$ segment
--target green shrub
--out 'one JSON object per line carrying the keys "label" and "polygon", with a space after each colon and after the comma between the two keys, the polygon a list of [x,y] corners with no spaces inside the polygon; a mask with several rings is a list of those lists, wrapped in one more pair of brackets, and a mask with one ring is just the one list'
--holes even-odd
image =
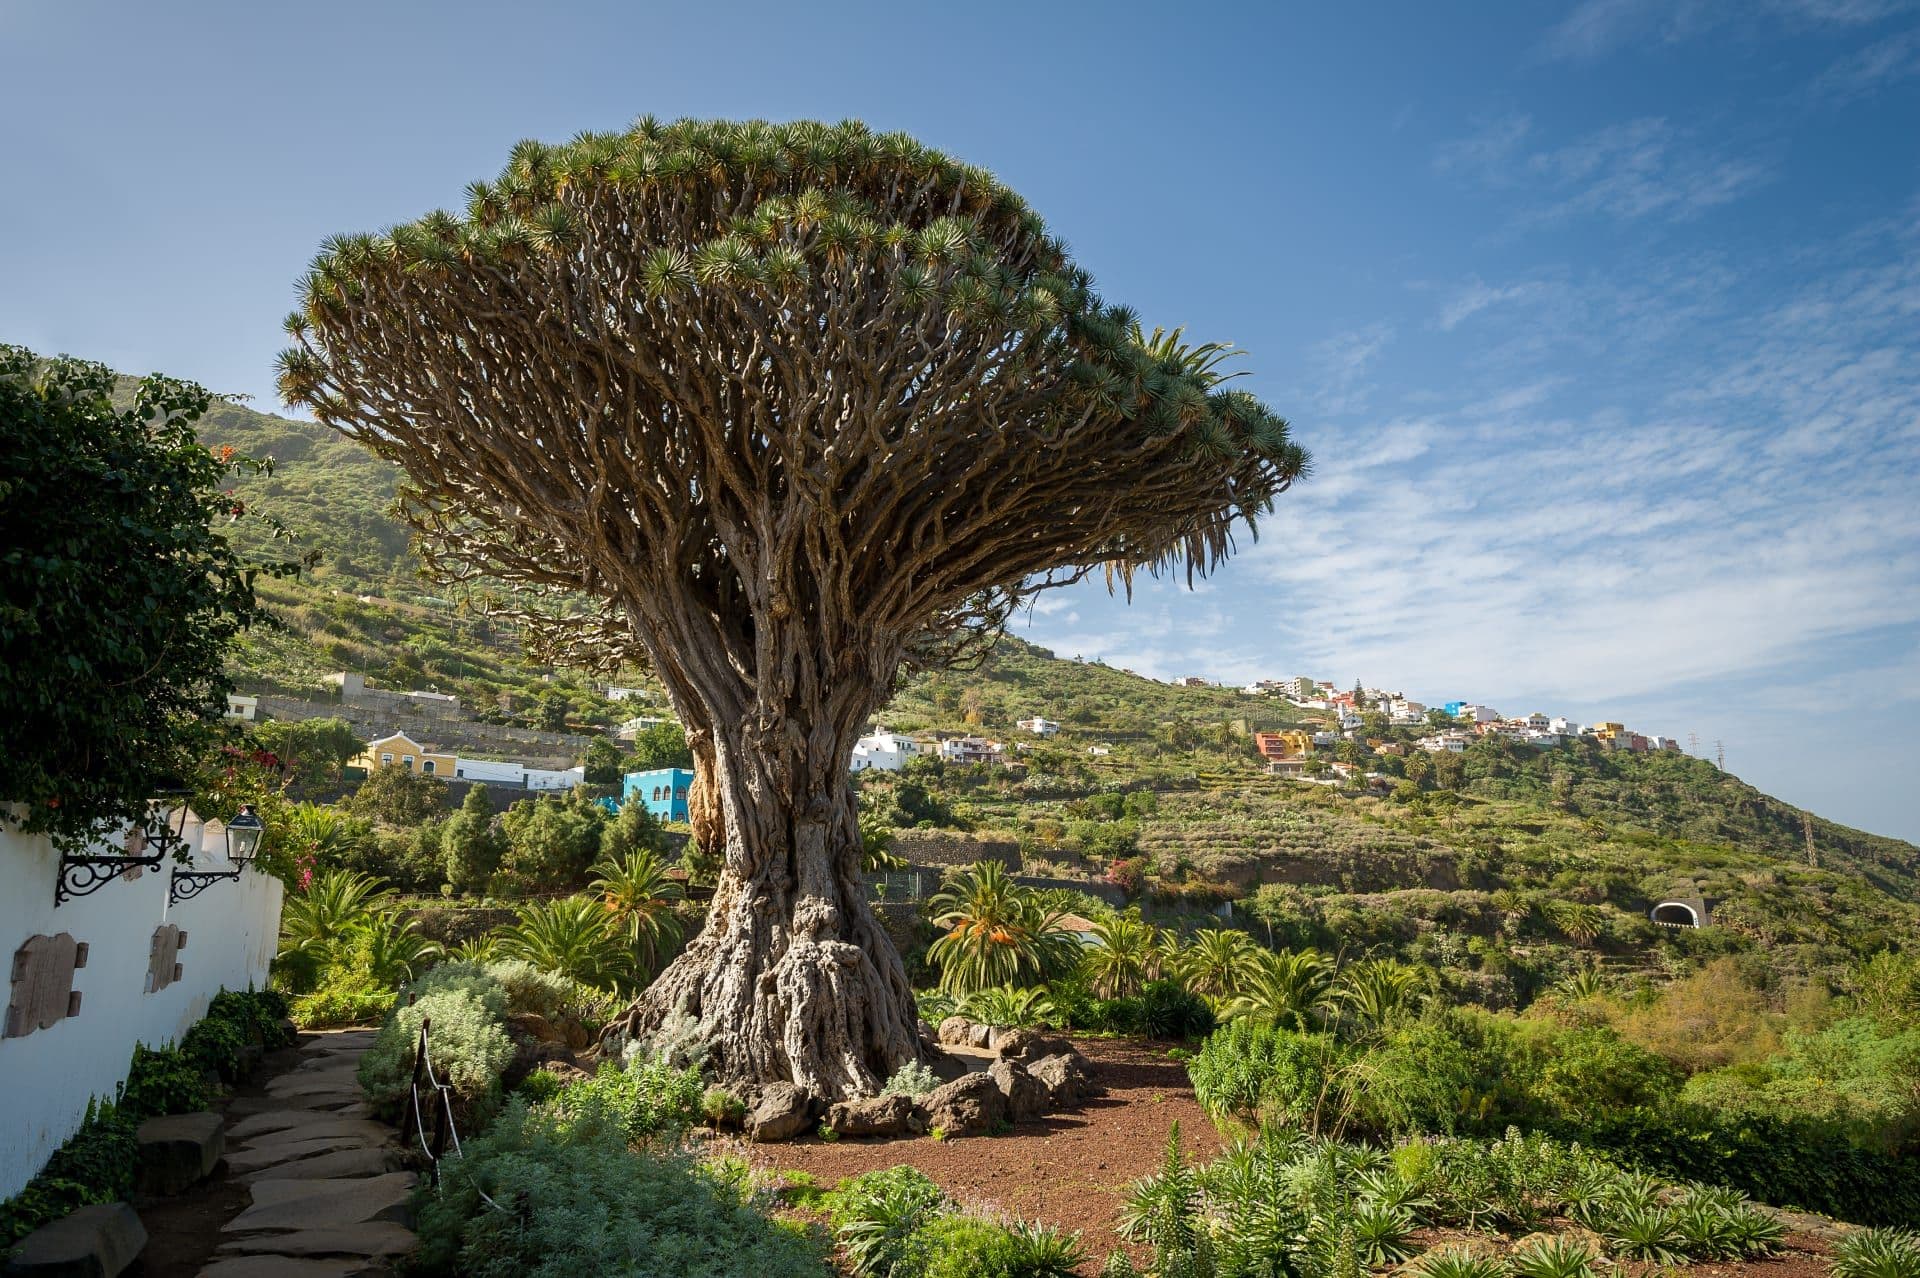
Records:
{"label": "green shrub", "polygon": [[43,1224],[67,1215],[80,1206],[124,1200],[131,1194],[133,1172],[137,1162],[136,1131],[140,1118],[107,1103],[90,1103],[80,1128],[53,1154],[45,1166],[17,1195],[0,1203],[0,1249],[10,1245]]}
{"label": "green shrub", "polygon": [[536,1069],[528,1072],[511,1091],[532,1105],[551,1100],[563,1090],[564,1085],[558,1075],[546,1070]]}
{"label": "green shrub", "polygon": [[[458,1172],[443,1177],[438,1191],[423,1187],[417,1200],[419,1272],[432,1278],[580,1278],[584,1275],[619,1274],[626,1278],[680,1278],[684,1275],[751,1275],[755,1278],[830,1278],[818,1241],[773,1221],[749,1205],[742,1177],[700,1165],[680,1155],[630,1149],[619,1130],[575,1122],[547,1105],[534,1110],[515,1099],[487,1134],[468,1139]],[[480,1198],[481,1192],[510,1209],[496,1211]]]}
{"label": "green shrub", "polygon": [[1587,1246],[1568,1237],[1558,1236],[1538,1240],[1511,1253],[1510,1261],[1515,1278],[1593,1278],[1595,1256]]}
{"label": "green shrub", "polygon": [[1609,1223],[1608,1237],[1614,1251],[1619,1257],[1660,1265],[1671,1265],[1680,1262],[1683,1241],[1670,1212],[1658,1206],[1623,1210],[1613,1215]]}
{"label": "green shrub", "polygon": [[486,964],[484,974],[499,984],[506,998],[506,1011],[511,1014],[533,1013],[553,1023],[560,1020],[576,997],[574,984],[558,974],[545,971],[524,960],[512,959]]}
{"label": "green shrub", "polygon": [[496,991],[492,1001],[451,978],[436,985],[410,1005],[395,1007],[361,1061],[358,1077],[376,1113],[391,1117],[400,1114],[410,1095],[417,1041],[422,1020],[430,1021],[428,1061],[440,1082],[449,1085],[456,1118],[461,1127],[473,1128],[483,1123],[499,1103],[501,1075],[514,1056],[514,1046],[500,1022],[505,997]]}
{"label": "green shrub", "polygon": [[200,1065],[175,1048],[157,1050],[136,1044],[127,1080],[121,1085],[117,1108],[137,1120],[152,1116],[195,1112],[206,1108],[212,1098]]}
{"label": "green shrub", "polygon": [[929,1093],[940,1085],[940,1079],[926,1063],[914,1061],[900,1067],[882,1088],[882,1095],[901,1095],[916,1097]]}
{"label": "green shrub", "polygon": [[193,1026],[181,1039],[180,1051],[197,1070],[213,1072],[228,1082],[235,1081],[240,1071],[242,1050],[248,1045],[244,1025],[233,1020],[209,1015]]}
{"label": "green shrub", "polygon": [[1425,1253],[1418,1262],[1418,1272],[1426,1278],[1508,1278],[1512,1270],[1503,1258],[1472,1254],[1458,1249],[1441,1248]]}
{"label": "green shrub", "polygon": [[1147,1036],[1159,1039],[1188,1039],[1204,1037],[1214,1029],[1215,1017],[1207,1002],[1175,981],[1164,980],[1149,983],[1140,995],[1140,1027]]}
{"label": "green shrub", "polygon": [[886,1278],[902,1269],[909,1256],[913,1239],[930,1221],[952,1206],[933,1180],[912,1167],[898,1166],[845,1179],[826,1200],[831,1222],[854,1274],[861,1278]]}
{"label": "green shrub", "polygon": [[1870,1229],[1847,1235],[1839,1240],[1834,1249],[1834,1259],[1830,1271],[1833,1278],[1920,1278],[1920,1235],[1899,1229]]}
{"label": "green shrub", "polygon": [[1187,1065],[1198,1101],[1217,1119],[1231,1119],[1254,1126],[1263,1121],[1292,1123],[1316,1129],[1335,1109],[1339,1075],[1353,1052],[1328,1034],[1293,1030],[1241,1017],[1214,1031]]}
{"label": "green shrub", "polygon": [[624,1069],[615,1061],[604,1062],[594,1077],[567,1088],[556,1100],[557,1110],[579,1125],[616,1130],[631,1142],[659,1135],[677,1133],[695,1124],[702,1115],[703,1091],[697,1069],[677,1069],[661,1060],[636,1060]]}
{"label": "green shrub", "polygon": [[710,1125],[718,1127],[738,1126],[745,1117],[746,1108],[742,1100],[722,1086],[708,1087],[702,1094],[700,1101],[700,1112]]}
{"label": "green shrub", "polygon": [[311,993],[295,996],[291,1001],[291,1014],[296,1023],[308,1030],[363,1025],[379,1021],[394,1007],[395,993],[347,974],[347,979],[337,982],[329,980]]}

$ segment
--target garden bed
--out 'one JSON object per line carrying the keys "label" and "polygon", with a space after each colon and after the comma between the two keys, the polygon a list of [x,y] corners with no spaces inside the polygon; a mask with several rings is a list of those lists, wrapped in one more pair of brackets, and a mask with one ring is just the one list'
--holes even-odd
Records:
{"label": "garden bed", "polygon": [[1170,1123],[1179,1122],[1185,1146],[1197,1160],[1215,1156],[1221,1144],[1212,1124],[1195,1100],[1184,1063],[1166,1057],[1167,1044],[1127,1040],[1074,1039],[1074,1046],[1092,1061],[1109,1093],[1064,1112],[1015,1125],[1007,1135],[938,1141],[930,1138],[822,1141],[816,1136],[782,1144],[750,1146],[750,1157],[761,1168],[807,1172],[827,1188],[845,1176],[904,1164],[919,1168],[961,1204],[1082,1231],[1093,1261],[1084,1270],[1094,1274],[1108,1251],[1121,1246],[1113,1228],[1120,1192],[1128,1181],[1157,1169],[1165,1149]]}

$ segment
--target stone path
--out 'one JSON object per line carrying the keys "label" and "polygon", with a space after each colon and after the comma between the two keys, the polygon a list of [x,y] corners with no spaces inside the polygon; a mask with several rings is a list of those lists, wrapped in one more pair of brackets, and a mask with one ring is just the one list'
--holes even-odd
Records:
{"label": "stone path", "polygon": [[391,1262],[415,1248],[407,1205],[417,1177],[408,1170],[394,1130],[370,1118],[355,1075],[359,1061],[374,1039],[371,1029],[312,1033],[301,1047],[299,1065],[267,1082],[264,1096],[239,1098],[227,1110],[226,1159],[229,1177],[247,1185],[250,1204],[221,1228],[223,1237],[213,1261],[199,1271],[202,1278],[348,1278],[389,1274]]}

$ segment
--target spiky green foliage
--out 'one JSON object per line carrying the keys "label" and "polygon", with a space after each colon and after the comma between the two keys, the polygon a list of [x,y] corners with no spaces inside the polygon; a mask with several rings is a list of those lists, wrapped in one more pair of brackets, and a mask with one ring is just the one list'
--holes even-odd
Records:
{"label": "spiky green foliage", "polygon": [[1095,943],[1082,960],[1082,970],[1096,993],[1102,997],[1113,998],[1137,994],[1145,983],[1155,957],[1154,948],[1156,929],[1133,913],[1124,913],[1096,921],[1093,931]]}
{"label": "spiky green foliage", "polygon": [[945,930],[929,949],[928,959],[940,968],[942,988],[963,994],[995,987],[1033,985],[1066,968],[1078,955],[1079,943],[1063,924],[1064,912],[1050,906],[1033,890],[1016,883],[998,862],[982,862],[959,873],[928,902],[927,913],[935,925]]}
{"label": "spiky green foliage", "polygon": [[594,867],[596,877],[592,885],[617,928],[624,931],[638,970],[650,974],[658,965],[660,956],[679,943],[682,929],[673,908],[685,895],[679,882],[667,876],[667,860],[652,847],[640,847],[619,858],[608,858]]}
{"label": "spiky green foliage", "polygon": [[1262,1023],[1306,1028],[1316,1024],[1331,1005],[1334,965],[1316,950],[1302,950],[1283,953],[1261,952],[1243,981],[1243,991],[1228,1007],[1228,1017],[1253,1019]]}
{"label": "spiky green foliage", "polygon": [[524,960],[543,970],[556,973],[581,984],[602,989],[611,988],[630,979],[633,958],[614,919],[599,899],[583,893],[568,897],[531,903],[520,908],[518,921],[499,936],[498,952],[504,957]]}
{"label": "spiky green foliage", "polygon": [[1902,1229],[1884,1228],[1853,1232],[1840,1239],[1834,1247],[1834,1258],[1831,1268],[1832,1278],[1920,1278],[1920,1235]]}

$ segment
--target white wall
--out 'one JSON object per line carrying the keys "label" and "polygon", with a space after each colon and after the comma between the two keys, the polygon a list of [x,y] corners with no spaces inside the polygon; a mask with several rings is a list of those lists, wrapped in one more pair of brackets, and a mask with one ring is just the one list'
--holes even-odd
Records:
{"label": "white wall", "polygon": [[[263,988],[277,943],[282,890],[279,880],[249,867],[237,881],[216,881],[195,898],[168,908],[168,865],[107,883],[92,894],[53,905],[59,856],[46,839],[0,826],[0,979],[10,975],[12,955],[31,935],[67,933],[91,947],[85,967],[75,972],[73,988],[84,994],[79,1014],[19,1038],[0,1039],[0,1199],[18,1191],[81,1123],[90,1097],[112,1097],[126,1073],[136,1041],[158,1047],[174,1041],[202,1016],[212,996],[223,988]],[[153,932],[167,922],[189,934],[181,955],[182,978],[155,994],[144,993]],[[196,851],[191,869],[229,869],[217,824],[207,851]],[[188,844],[199,849],[204,831],[195,822],[187,825]]]}

